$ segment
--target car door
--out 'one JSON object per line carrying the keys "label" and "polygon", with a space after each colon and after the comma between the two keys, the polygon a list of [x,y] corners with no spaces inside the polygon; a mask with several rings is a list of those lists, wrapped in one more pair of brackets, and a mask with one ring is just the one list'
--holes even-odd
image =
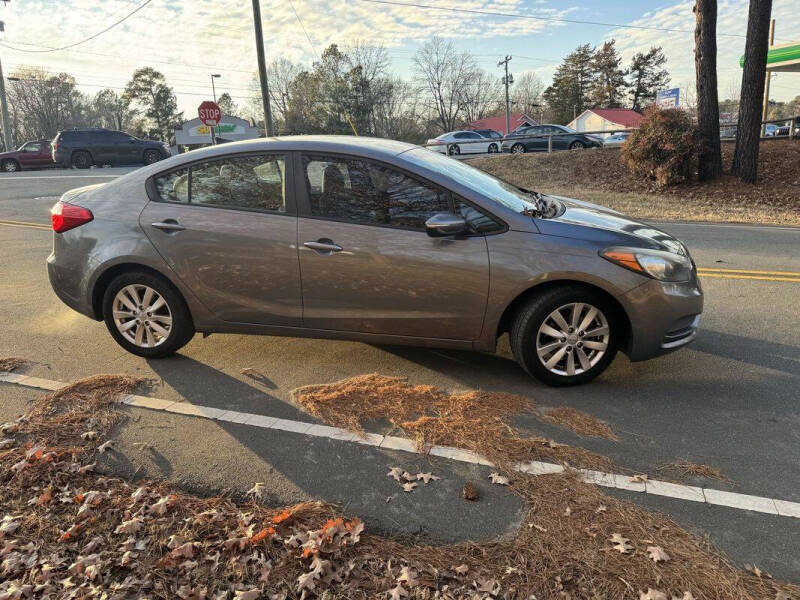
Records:
{"label": "car door", "polygon": [[47,166],[53,163],[52,152],[51,145],[49,141],[41,141],[40,146],[39,153],[37,159],[37,166]]}
{"label": "car door", "polygon": [[142,162],[142,153],[141,149],[134,138],[126,133],[115,131],[111,131],[106,134],[109,140],[109,157],[112,164],[133,164]]}
{"label": "car door", "polygon": [[302,277],[303,323],[306,328],[426,338],[473,340],[480,335],[488,293],[489,269],[487,245],[482,235],[431,237],[425,231],[425,221],[433,215],[451,210],[449,192],[390,165],[351,156],[307,154],[298,159],[298,245]]}
{"label": "car door", "polygon": [[19,164],[24,168],[30,168],[38,166],[40,162],[41,144],[40,142],[27,142],[21,149],[18,155]]}
{"label": "car door", "polygon": [[526,139],[525,143],[528,151],[547,151],[547,137],[544,136],[545,132],[545,128],[541,126],[534,126],[525,130],[525,136],[538,136],[536,137],[530,137]]}
{"label": "car door", "polygon": [[464,145],[467,153],[488,153],[489,142],[479,134],[475,132],[465,132],[465,141],[471,142]]}
{"label": "car door", "polygon": [[148,183],[149,202],[140,216],[141,227],[174,272],[205,306],[223,321],[283,326],[300,326],[302,313],[296,232],[297,222],[292,186],[287,186],[286,153],[251,153],[201,162],[152,177]]}

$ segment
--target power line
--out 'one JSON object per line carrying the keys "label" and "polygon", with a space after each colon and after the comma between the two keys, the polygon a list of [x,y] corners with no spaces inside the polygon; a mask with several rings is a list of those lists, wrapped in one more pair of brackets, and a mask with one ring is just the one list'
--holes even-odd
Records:
{"label": "power line", "polygon": [[295,8],[293,1],[289,0],[290,5],[295,16],[302,29],[309,44],[311,48],[313,53],[321,60],[321,55],[317,52],[316,48],[307,31],[303,23],[303,22]]}
{"label": "power line", "polygon": [[13,47],[1,42],[0,45],[17,51],[29,53],[44,53],[65,50],[82,44],[98,37],[120,24],[138,12],[152,2],[152,0],[145,0],[133,10],[118,20],[102,30],[80,41],[57,48],[51,48],[43,50],[27,50]]}

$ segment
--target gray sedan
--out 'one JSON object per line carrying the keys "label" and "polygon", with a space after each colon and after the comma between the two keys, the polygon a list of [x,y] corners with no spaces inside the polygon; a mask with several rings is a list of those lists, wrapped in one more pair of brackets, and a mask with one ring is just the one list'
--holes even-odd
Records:
{"label": "gray sedan", "polygon": [[515,358],[528,373],[553,386],[583,383],[603,372],[619,349],[633,360],[648,359],[683,346],[695,337],[703,304],[696,269],[684,245],[666,233],[595,205],[520,189],[461,162],[416,146],[388,140],[331,136],[299,136],[225,144],[176,156],[104,184],[70,191],[52,208],[54,246],[47,262],[52,288],[65,303],[92,319],[103,320],[118,343],[131,353],[150,358],[165,357],[184,346],[196,332],[246,333],[360,340],[372,343],[421,345],[492,352],[500,335],[508,333]]}

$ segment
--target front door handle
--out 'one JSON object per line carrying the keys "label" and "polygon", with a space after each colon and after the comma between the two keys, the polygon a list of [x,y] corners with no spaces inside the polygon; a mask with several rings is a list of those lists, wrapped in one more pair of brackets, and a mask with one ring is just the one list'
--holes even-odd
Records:
{"label": "front door handle", "polygon": [[304,242],[304,246],[311,249],[316,251],[321,254],[339,252],[343,250],[343,248],[329,240],[321,240],[319,241],[312,241]]}
{"label": "front door handle", "polygon": [[168,219],[161,222],[155,222],[151,224],[153,227],[163,231],[170,232],[176,232],[185,230],[185,227],[181,225],[176,221],[172,219]]}

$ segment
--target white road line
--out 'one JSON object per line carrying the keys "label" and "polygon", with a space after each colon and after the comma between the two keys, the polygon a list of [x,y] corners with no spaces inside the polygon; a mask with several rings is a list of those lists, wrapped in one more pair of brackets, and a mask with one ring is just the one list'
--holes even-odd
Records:
{"label": "white road line", "polygon": [[[216,408],[137,395],[126,395],[119,402],[129,406],[250,426],[277,430],[394,450],[398,450],[418,454],[416,446],[411,439],[368,433],[363,437],[347,430],[323,425]],[[762,513],[800,519],[800,503],[790,501],[672,483],[658,480],[632,481],[630,476],[616,473],[607,473],[585,469],[577,469],[581,479],[587,482],[606,487]],[[0,373],[0,382],[53,391],[69,385],[63,382],[11,373]],[[489,461],[473,452],[465,449],[436,445],[429,450],[430,455],[471,464],[492,465]],[[534,475],[558,473],[565,471],[562,465],[537,461],[517,465],[518,471]]]}
{"label": "white road line", "polygon": [[123,174],[117,174],[115,175],[62,175],[40,176],[16,176],[3,178],[8,181],[23,180],[41,180],[54,179],[77,178],[83,179],[90,178],[116,178],[121,176]]}

